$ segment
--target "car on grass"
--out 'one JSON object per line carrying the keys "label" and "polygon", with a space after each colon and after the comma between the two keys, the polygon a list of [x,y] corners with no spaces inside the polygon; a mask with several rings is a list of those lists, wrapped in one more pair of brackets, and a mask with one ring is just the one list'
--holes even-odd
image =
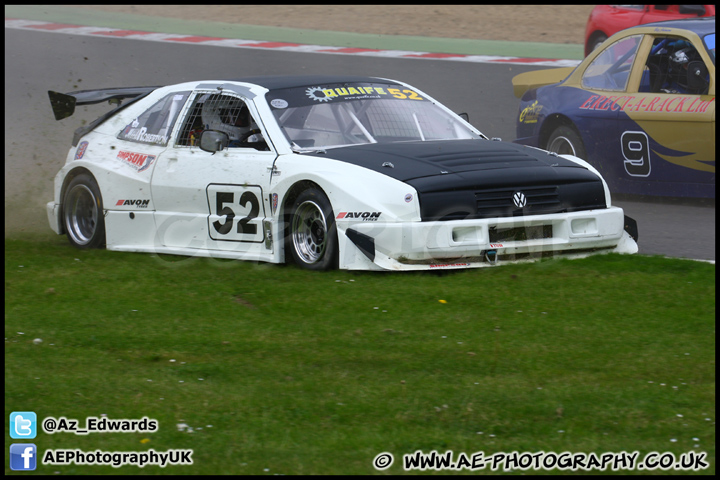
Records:
{"label": "car on grass", "polygon": [[715,5],[598,5],[593,8],[586,25],[585,40],[585,56],[588,55],[612,35],[620,31],[634,26],[668,20],[689,19],[707,16],[715,16]]}
{"label": "car on grass", "polygon": [[616,34],[575,67],[527,72],[513,77],[514,94],[521,99],[516,122],[517,134],[516,143],[534,146],[558,153],[571,154],[586,160],[600,172],[614,193],[672,197],[715,198],[715,18],[661,22],[630,28]]}
{"label": "car on grass", "polygon": [[54,199],[46,205],[51,228],[79,248],[105,247],[110,250],[228,258],[275,263],[292,262],[306,269],[407,270],[480,267],[553,255],[575,257],[601,252],[637,252],[635,224],[612,204],[607,186],[597,171],[582,160],[488,138],[463,119],[420,90],[402,82],[378,77],[318,76],[253,77],[235,81],[197,81],[161,87],[136,87],[48,93],[57,120],[70,116],[78,105],[131,100],[76,131],[65,164],[55,178]]}

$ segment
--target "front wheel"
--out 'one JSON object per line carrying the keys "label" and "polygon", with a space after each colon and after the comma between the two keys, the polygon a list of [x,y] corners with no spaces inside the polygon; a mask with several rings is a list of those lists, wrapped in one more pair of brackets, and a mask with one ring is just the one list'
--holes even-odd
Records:
{"label": "front wheel", "polygon": [[81,174],[74,178],[67,187],[63,202],[63,220],[68,239],[73,246],[81,249],[102,248],[105,244],[105,231],[102,196],[96,181],[91,175]]}
{"label": "front wheel", "polygon": [[597,32],[591,36],[588,40],[585,47],[585,56],[589,55],[595,50],[601,46],[604,41],[608,38],[603,32]]}
{"label": "front wheel", "polygon": [[338,245],[337,232],[331,205],[325,194],[318,189],[310,188],[300,194],[295,201],[291,210],[289,240],[287,245],[290,250],[294,262],[303,268],[311,270],[327,270],[337,268],[338,260]]}
{"label": "front wheel", "polygon": [[555,129],[548,139],[546,150],[559,154],[566,154],[575,156],[587,161],[586,152],[582,140],[577,132],[571,127],[563,125]]}

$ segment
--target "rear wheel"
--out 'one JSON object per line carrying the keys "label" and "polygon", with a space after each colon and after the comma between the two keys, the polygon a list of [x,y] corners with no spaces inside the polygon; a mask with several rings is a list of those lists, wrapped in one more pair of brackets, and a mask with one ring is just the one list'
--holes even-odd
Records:
{"label": "rear wheel", "polygon": [[67,187],[63,202],[63,221],[67,236],[72,245],[81,249],[100,248],[105,245],[105,230],[102,197],[96,181],[91,175],[81,174],[74,178]]}
{"label": "rear wheel", "polygon": [[567,154],[575,156],[585,160],[587,159],[585,148],[579,134],[571,127],[564,125],[555,129],[549,138],[546,149],[557,154]]}
{"label": "rear wheel", "polygon": [[338,260],[338,247],[337,232],[331,205],[325,194],[317,189],[311,188],[301,193],[294,203],[291,211],[288,247],[294,262],[303,268],[311,270],[327,270],[337,268]]}

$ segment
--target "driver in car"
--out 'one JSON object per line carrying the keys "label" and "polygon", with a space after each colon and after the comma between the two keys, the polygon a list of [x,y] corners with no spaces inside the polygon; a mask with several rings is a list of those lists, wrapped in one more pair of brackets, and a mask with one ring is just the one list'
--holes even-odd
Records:
{"label": "driver in car", "polygon": [[[248,147],[247,143],[261,142],[261,135],[257,126],[251,116],[248,108],[245,103],[238,99],[230,97],[225,97],[213,96],[205,100],[202,109],[202,119],[206,130],[214,130],[223,132],[227,134],[229,138],[229,147]],[[254,131],[255,133],[249,134]]]}

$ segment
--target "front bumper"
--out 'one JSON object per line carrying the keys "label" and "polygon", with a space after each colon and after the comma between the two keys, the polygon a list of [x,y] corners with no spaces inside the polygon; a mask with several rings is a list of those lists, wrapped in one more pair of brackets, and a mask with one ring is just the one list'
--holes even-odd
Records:
{"label": "front bumper", "polygon": [[467,268],[497,265],[506,262],[530,261],[549,256],[580,257],[603,252],[634,253],[638,251],[637,242],[625,231],[626,219],[621,208],[613,207],[606,209],[523,217],[427,222],[337,224],[345,249],[341,248],[341,269],[425,270],[443,268]]}

